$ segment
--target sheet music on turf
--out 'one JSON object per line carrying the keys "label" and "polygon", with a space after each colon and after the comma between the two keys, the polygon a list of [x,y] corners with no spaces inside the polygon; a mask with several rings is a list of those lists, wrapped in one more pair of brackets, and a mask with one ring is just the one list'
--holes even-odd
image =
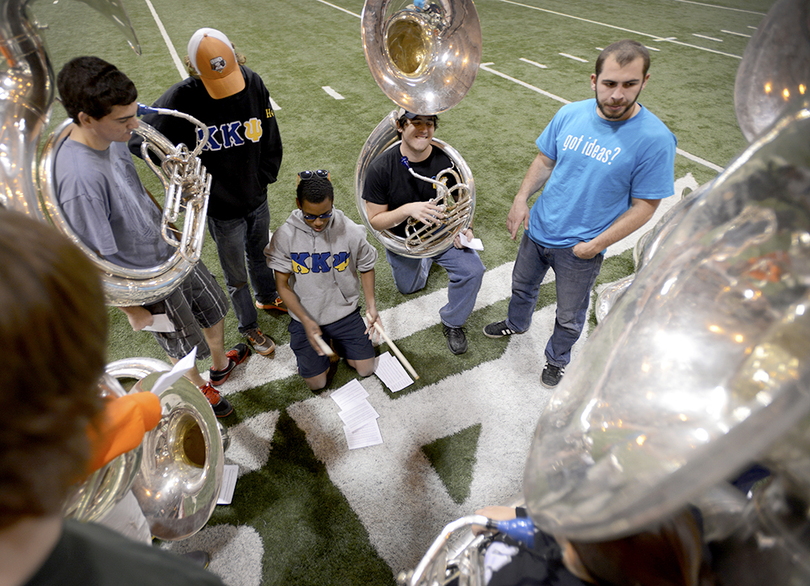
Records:
{"label": "sheet music on turf", "polygon": [[397,392],[411,385],[414,381],[408,374],[400,362],[393,356],[388,351],[375,358],[375,373],[391,392]]}
{"label": "sheet music on turf", "polygon": [[341,410],[338,414],[344,424],[344,433],[349,449],[354,449],[376,445],[383,443],[382,437],[377,421],[379,415],[368,401],[368,393],[357,379],[353,379],[330,395]]}

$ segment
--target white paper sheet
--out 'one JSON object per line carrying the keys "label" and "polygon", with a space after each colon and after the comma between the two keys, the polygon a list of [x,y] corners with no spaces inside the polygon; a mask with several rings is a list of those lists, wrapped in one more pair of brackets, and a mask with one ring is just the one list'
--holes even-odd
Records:
{"label": "white paper sheet", "polygon": [[379,417],[379,415],[368,401],[365,400],[348,410],[344,410],[338,413],[345,426],[354,431]]}
{"label": "white paper sheet", "polygon": [[481,239],[477,238],[473,238],[472,240],[468,240],[464,232],[460,232],[459,235],[462,246],[472,249],[477,250],[483,250],[484,248]]}
{"label": "white paper sheet", "polygon": [[354,449],[376,445],[383,443],[382,437],[377,422],[379,415],[367,399],[369,394],[357,379],[353,379],[337,390],[333,392],[330,396],[341,409],[338,414],[344,424],[344,431],[349,449]]}
{"label": "white paper sheet", "polygon": [[223,477],[220,491],[217,502],[218,505],[226,505],[231,504],[238,474],[238,465],[234,464],[226,464],[223,468]]}
{"label": "white paper sheet", "polygon": [[375,359],[375,373],[386,386],[393,392],[399,391],[414,383],[400,362],[387,351]]}
{"label": "white paper sheet", "polygon": [[180,378],[189,370],[195,366],[197,347],[195,346],[189,354],[176,363],[172,369],[168,372],[163,374],[154,384],[151,391],[159,396],[163,391],[169,387]]}
{"label": "white paper sheet", "polygon": [[349,449],[356,449],[381,444],[383,441],[379,427],[375,419],[363,426],[352,431],[348,427],[344,427],[344,431]]}
{"label": "white paper sheet", "polygon": [[337,404],[341,410],[347,410],[362,402],[369,394],[357,379],[353,379],[329,395]]}
{"label": "white paper sheet", "polygon": [[146,331],[161,332],[173,332],[177,330],[174,325],[165,313],[163,314],[153,314],[153,323],[149,326],[142,328]]}

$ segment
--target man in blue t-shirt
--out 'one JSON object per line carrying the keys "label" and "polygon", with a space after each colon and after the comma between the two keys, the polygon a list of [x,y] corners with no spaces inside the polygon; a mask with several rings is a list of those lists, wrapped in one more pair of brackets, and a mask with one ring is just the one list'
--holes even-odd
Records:
{"label": "man in blue t-shirt", "polygon": [[[544,387],[553,388],[559,383],[585,322],[591,289],[600,270],[605,249],[641,227],[651,218],[661,200],[674,193],[674,161],[676,138],[659,119],[636,101],[649,78],[649,52],[642,44],[631,40],[623,40],[610,45],[600,53],[590,82],[596,98],[565,105],[559,110],[536,142],[539,152],[527,171],[507,217],[507,227],[514,241],[522,224],[524,231],[512,275],[512,292],[506,320],[487,325],[484,329],[485,336],[493,338],[524,332],[529,328],[543,278],[550,267],[555,271],[557,300],[555,328],[545,350],[547,364],[540,379]],[[529,210],[527,201],[542,188],[542,194]]]}

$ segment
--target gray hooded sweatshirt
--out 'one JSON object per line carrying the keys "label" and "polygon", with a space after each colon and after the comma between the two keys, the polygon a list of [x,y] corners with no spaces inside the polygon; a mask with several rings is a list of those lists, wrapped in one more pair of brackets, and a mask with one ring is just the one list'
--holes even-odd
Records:
{"label": "gray hooded sweatshirt", "polygon": [[[283,225],[274,233],[266,252],[269,267],[276,271],[290,274],[289,283],[304,307],[319,325],[331,324],[351,314],[358,306],[360,291],[358,274],[373,269],[378,255],[377,251],[366,239],[366,229],[346,217],[341,210],[333,207],[333,214],[324,230],[316,233],[304,220],[301,209],[294,210]],[[291,313],[293,319],[301,320]]]}

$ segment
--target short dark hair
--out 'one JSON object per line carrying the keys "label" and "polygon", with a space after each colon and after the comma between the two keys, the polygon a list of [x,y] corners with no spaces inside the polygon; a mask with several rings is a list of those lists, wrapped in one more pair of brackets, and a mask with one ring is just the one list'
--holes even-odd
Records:
{"label": "short dark hair", "polygon": [[334,200],[334,193],[331,181],[327,178],[314,175],[306,180],[300,180],[297,186],[297,201],[301,204],[305,201],[315,204],[319,204],[328,198],[330,200]]}
{"label": "short dark hair", "polygon": [[[410,122],[410,120],[406,114],[401,115],[397,121],[399,131],[404,128],[406,122]],[[439,123],[439,119],[438,115],[422,115],[433,119],[434,125],[434,130],[438,129]]]}
{"label": "short dark hair", "polygon": [[623,67],[640,57],[643,59],[643,75],[646,76],[650,66],[650,55],[648,49],[642,44],[634,40],[626,39],[613,43],[602,50],[597,58],[595,68],[595,73],[597,77],[601,74],[605,60],[611,56],[615,59],[619,66]]}
{"label": "short dark hair", "polygon": [[69,489],[86,474],[91,452],[87,429],[103,410],[97,384],[106,364],[107,312],[98,271],[89,259],[69,240],[50,225],[20,213],[0,208],[0,308],[0,347],[4,349],[3,380],[0,386],[0,404],[12,417],[7,418],[0,433],[0,531],[27,517],[40,517],[60,514]]}
{"label": "short dark hair", "polygon": [[57,76],[57,85],[61,100],[68,114],[76,124],[80,124],[78,118],[80,111],[95,119],[99,119],[109,114],[115,106],[126,106],[137,100],[137,90],[133,82],[115,66],[97,57],[85,56],[75,58],[66,64]]}

